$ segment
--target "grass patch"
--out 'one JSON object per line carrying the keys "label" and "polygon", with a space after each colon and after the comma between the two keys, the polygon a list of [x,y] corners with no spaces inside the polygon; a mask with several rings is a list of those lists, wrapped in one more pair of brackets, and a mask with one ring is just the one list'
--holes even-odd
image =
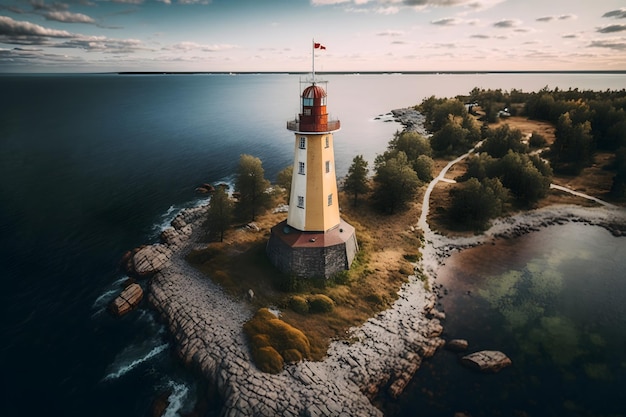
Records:
{"label": "grass patch", "polygon": [[[286,214],[274,214],[268,213],[258,216],[256,221],[259,231],[255,232],[248,229],[235,229],[227,231],[224,242],[213,242],[202,248],[191,251],[187,258],[190,263],[220,285],[233,296],[244,300],[249,289],[256,293],[252,303],[257,309],[272,305],[281,309],[281,321],[302,331],[309,342],[309,350],[304,354],[298,350],[303,358],[321,361],[325,356],[331,339],[346,339],[348,329],[361,324],[379,312],[390,307],[396,299],[400,288],[414,272],[412,263],[420,259],[419,250],[422,244],[421,232],[413,227],[419,215],[419,205],[415,204],[406,211],[392,216],[382,214],[364,204],[355,209],[351,207],[351,202],[340,192],[340,204],[342,208],[342,217],[355,228],[360,249],[349,271],[339,273],[329,279],[297,279],[278,272],[269,261],[265,253],[270,228],[286,218]],[[299,358],[298,354],[285,347],[279,347],[265,337],[253,338],[249,336],[252,351],[258,366],[273,372],[282,367],[280,357],[284,363]]]}

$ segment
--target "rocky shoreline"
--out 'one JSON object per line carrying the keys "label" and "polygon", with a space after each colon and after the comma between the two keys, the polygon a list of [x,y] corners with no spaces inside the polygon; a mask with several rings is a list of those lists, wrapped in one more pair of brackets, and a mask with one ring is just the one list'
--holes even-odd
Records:
{"label": "rocky shoreline", "polygon": [[[413,274],[399,292],[399,297],[392,307],[371,318],[361,326],[351,329],[344,340],[333,341],[324,360],[320,362],[303,362],[287,366],[281,374],[273,375],[261,372],[253,364],[241,326],[255,313],[246,301],[233,299],[218,286],[187,263],[183,257],[195,246],[197,230],[206,211],[206,206],[182,211],[162,235],[163,242],[155,245],[156,262],[140,261],[144,272],[153,274],[148,286],[148,300],[166,323],[180,358],[185,365],[196,370],[215,385],[224,404],[222,416],[278,415],[295,416],[381,416],[382,412],[370,403],[383,389],[392,398],[399,396],[420,366],[423,359],[430,357],[445,343],[441,336],[445,314],[436,309],[438,293],[424,290],[424,283]],[[606,228],[616,235],[626,233],[626,212],[622,209],[592,209],[575,206],[554,206],[521,214],[497,221],[491,229],[481,236],[450,239],[431,232],[424,250],[424,261],[415,267],[429,275],[433,285],[438,268],[452,252],[504,238],[513,238],[548,226],[570,222],[581,222]],[[145,263],[155,266],[151,272],[145,268]],[[162,253],[170,253],[170,257],[163,262]],[[147,246],[135,253],[146,252]]]}
{"label": "rocky shoreline", "polygon": [[[299,416],[381,416],[382,412],[370,402],[384,388],[392,398],[400,395],[424,359],[433,355],[445,342],[440,337],[443,330],[440,320],[446,316],[435,309],[437,295],[428,291],[416,276],[410,276],[393,307],[370,319],[360,327],[350,330],[345,339],[332,342],[325,360],[318,362],[305,362],[289,365],[278,376],[260,372],[252,362],[242,326],[254,314],[248,302],[231,298],[218,286],[187,263],[183,256],[196,245],[196,235],[207,208],[201,207],[182,211],[162,235],[163,242],[142,248],[129,257],[133,264],[140,265],[143,276],[152,274],[147,290],[149,301],[165,322],[175,342],[175,348],[184,365],[201,372],[204,378],[214,383],[224,404],[222,416],[274,415]],[[149,262],[138,254],[155,253],[155,262]],[[163,259],[163,253],[169,254],[168,260]]]}

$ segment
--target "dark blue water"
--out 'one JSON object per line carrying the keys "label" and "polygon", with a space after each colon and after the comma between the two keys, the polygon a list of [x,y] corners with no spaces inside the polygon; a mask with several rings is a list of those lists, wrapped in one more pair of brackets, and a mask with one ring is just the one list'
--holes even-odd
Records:
{"label": "dark blue water", "polygon": [[[166,334],[149,312],[141,310],[116,320],[105,311],[106,305],[121,288],[125,277],[118,270],[118,260],[127,249],[156,241],[160,229],[182,208],[200,203],[193,189],[202,182],[231,181],[240,154],[247,153],[260,157],[269,179],[292,161],[293,137],[284,124],[298,111],[298,76],[278,75],[119,76],[113,75],[0,76],[0,196],[1,358],[3,401],[2,416],[62,415],[67,416],[145,416],[155,395],[165,390],[172,390],[182,410],[194,401],[194,380],[172,357]],[[563,76],[548,75],[440,76],[334,76],[329,79],[329,110],[342,121],[342,130],[336,134],[337,170],[345,174],[352,158],[361,153],[370,161],[384,150],[398,125],[373,119],[393,108],[415,104],[430,95],[447,96],[466,93],[475,86],[530,90],[544,87],[622,88],[626,77],[617,75]]]}

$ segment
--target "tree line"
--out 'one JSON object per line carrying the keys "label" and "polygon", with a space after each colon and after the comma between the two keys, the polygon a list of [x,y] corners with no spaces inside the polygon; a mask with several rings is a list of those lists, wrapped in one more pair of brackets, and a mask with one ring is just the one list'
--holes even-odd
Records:
{"label": "tree line", "polygon": [[[343,182],[343,189],[350,197],[351,204],[357,206],[363,200],[385,213],[392,214],[405,209],[413,202],[420,188],[433,179],[434,158],[450,158],[464,153],[482,141],[475,154],[469,157],[467,174],[455,180],[459,183],[450,192],[450,207],[446,210],[449,222],[472,228],[488,227],[490,219],[500,216],[511,206],[529,208],[547,195],[553,171],[561,173],[576,174],[593,162],[594,153],[598,151],[613,152],[615,156],[613,164],[606,168],[615,172],[611,192],[614,199],[626,198],[626,90],[601,92],[551,89],[545,88],[537,92],[528,93],[514,89],[510,91],[474,89],[467,95],[454,98],[427,97],[416,107],[425,117],[425,126],[431,135],[427,138],[413,131],[396,132],[384,152],[375,158],[371,178],[368,163],[361,154],[354,157]],[[233,201],[225,187],[217,187],[212,197],[208,218],[209,229],[215,238],[223,239],[224,232],[234,220],[252,221],[274,201],[275,195],[269,192],[270,182],[265,178],[260,158],[242,154],[238,166]],[[497,120],[502,109],[507,109],[507,113],[550,122],[555,125],[555,140],[548,148],[546,138],[535,132],[526,141],[519,129],[512,129],[506,124],[492,130],[487,124]],[[293,167],[289,166],[278,174],[276,184],[285,191],[288,203]],[[485,113],[482,125],[472,113],[473,106],[480,106]]]}

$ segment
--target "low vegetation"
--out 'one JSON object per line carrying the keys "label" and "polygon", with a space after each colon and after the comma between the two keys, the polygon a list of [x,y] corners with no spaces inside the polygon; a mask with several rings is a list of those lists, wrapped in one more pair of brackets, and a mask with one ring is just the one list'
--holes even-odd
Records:
{"label": "low vegetation", "polygon": [[250,343],[254,360],[260,370],[270,373],[279,373],[283,368],[284,362],[298,362],[304,359],[309,359],[311,352],[309,339],[301,331],[281,320],[266,308],[260,308],[254,317],[244,324],[244,330]]}

